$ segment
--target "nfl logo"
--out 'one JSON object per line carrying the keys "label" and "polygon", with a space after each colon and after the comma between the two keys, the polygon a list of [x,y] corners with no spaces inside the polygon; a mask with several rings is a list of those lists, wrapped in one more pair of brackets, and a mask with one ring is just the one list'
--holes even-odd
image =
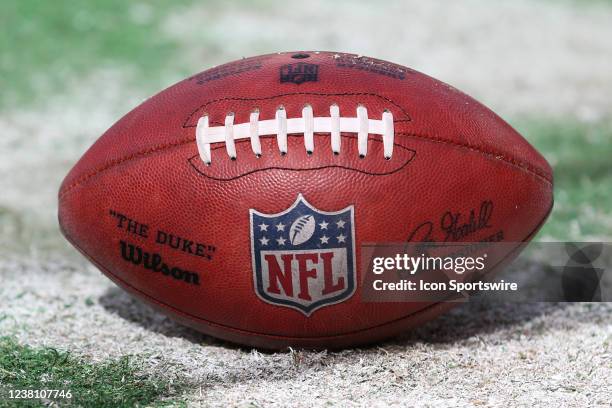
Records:
{"label": "nfl logo", "polygon": [[314,64],[302,63],[295,64],[289,64],[281,66],[280,71],[280,82],[283,83],[287,82],[294,83],[298,85],[305,82],[311,81],[316,82],[318,79],[318,65]]}
{"label": "nfl logo", "polygon": [[319,210],[307,202],[300,193],[289,209],[276,214],[264,214],[251,209],[250,217],[252,258],[255,290],[258,296],[266,302],[295,309],[308,316],[321,307],[338,303],[350,298],[355,291],[356,274],[355,268],[354,217],[353,205],[336,212],[328,212]]}

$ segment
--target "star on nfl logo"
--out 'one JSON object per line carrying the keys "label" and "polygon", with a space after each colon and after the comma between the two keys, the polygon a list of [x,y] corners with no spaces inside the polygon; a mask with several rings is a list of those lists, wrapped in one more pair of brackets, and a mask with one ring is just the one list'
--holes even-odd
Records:
{"label": "star on nfl logo", "polygon": [[327,212],[316,209],[299,194],[295,202],[285,211],[275,214],[264,214],[252,209],[250,210],[251,244],[255,291],[260,298],[269,303],[293,308],[308,316],[321,307],[338,303],[350,298],[355,291],[356,274],[355,269],[354,209],[352,205],[336,212]]}

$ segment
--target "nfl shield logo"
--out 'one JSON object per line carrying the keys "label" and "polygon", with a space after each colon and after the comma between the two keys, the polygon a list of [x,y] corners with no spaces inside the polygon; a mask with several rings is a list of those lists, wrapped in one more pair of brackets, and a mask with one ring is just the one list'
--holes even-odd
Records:
{"label": "nfl shield logo", "polygon": [[307,202],[300,193],[289,209],[276,214],[264,214],[251,209],[250,216],[252,257],[255,291],[260,298],[269,303],[289,307],[299,311],[308,316],[321,307],[338,303],[350,298],[355,291],[356,282],[354,228],[354,210],[352,205],[336,212],[328,212],[319,210]]}

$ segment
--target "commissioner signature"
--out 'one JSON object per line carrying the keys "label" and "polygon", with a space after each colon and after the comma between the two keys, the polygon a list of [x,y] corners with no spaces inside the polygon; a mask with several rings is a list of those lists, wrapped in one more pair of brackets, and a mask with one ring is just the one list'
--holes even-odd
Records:
{"label": "commissioner signature", "polygon": [[430,220],[421,223],[409,234],[407,242],[433,242],[437,241],[434,237],[439,234],[443,234],[442,242],[448,242],[461,241],[481,230],[491,228],[490,221],[493,211],[494,206],[492,200],[485,200],[480,205],[479,209],[472,208],[467,216],[460,212],[446,211],[440,218],[437,224],[438,231],[434,222]]}

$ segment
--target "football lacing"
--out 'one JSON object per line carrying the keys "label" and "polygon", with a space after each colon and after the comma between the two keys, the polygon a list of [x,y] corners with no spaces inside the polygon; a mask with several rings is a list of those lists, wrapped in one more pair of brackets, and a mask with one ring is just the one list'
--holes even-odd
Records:
{"label": "football lacing", "polygon": [[312,107],[307,104],[302,108],[302,116],[297,118],[287,118],[286,111],[282,105],[276,110],[275,119],[259,120],[259,111],[256,109],[251,112],[249,123],[234,124],[234,113],[230,112],[226,116],[224,126],[209,126],[209,119],[207,115],[202,116],[198,121],[196,129],[196,141],[201,160],[208,166],[211,162],[211,155],[210,144],[215,143],[225,143],[227,153],[232,160],[236,159],[235,140],[240,139],[250,138],[252,150],[257,157],[262,155],[261,149],[260,136],[276,135],[277,143],[281,155],[287,154],[287,134],[304,134],[304,147],[309,155],[314,152],[314,133],[331,133],[331,151],[336,155],[340,154],[341,144],[340,132],[357,133],[358,139],[358,152],[361,159],[367,156],[368,134],[382,135],[384,155],[385,159],[391,159],[393,151],[394,133],[393,114],[385,109],[380,120],[368,118],[367,109],[362,105],[358,105],[356,111],[356,117],[341,117],[338,105],[331,104],[329,117],[314,117]]}

